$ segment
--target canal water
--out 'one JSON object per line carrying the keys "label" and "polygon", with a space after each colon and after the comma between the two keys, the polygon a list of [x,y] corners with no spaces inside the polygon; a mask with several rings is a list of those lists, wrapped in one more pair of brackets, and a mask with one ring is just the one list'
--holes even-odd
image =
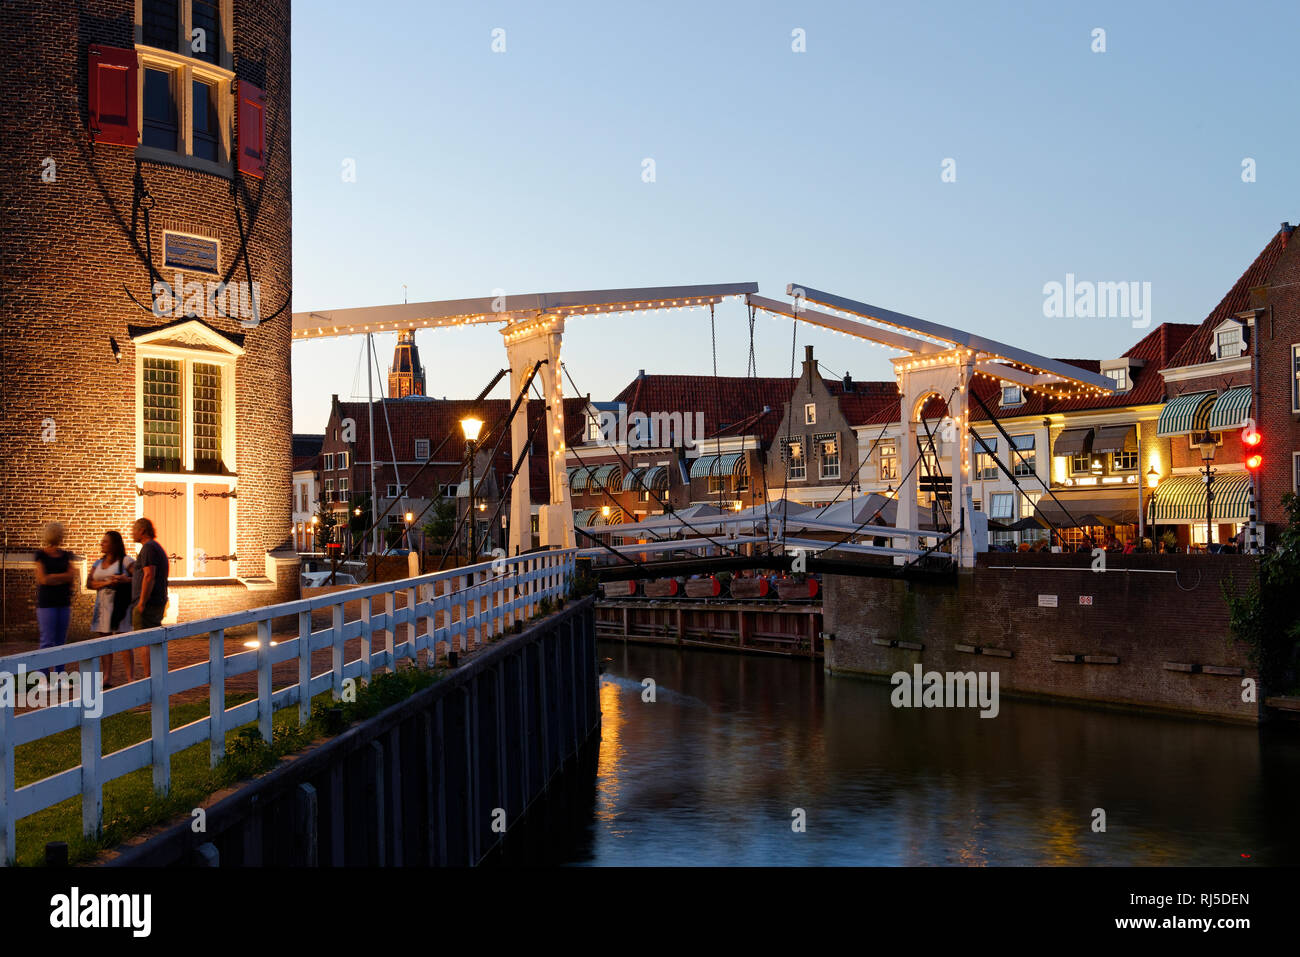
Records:
{"label": "canal water", "polygon": [[[818,662],[600,642],[602,733],[590,818],[581,822],[562,859],[580,865],[1271,865],[1300,863],[1300,825],[1294,800],[1300,780],[1300,736],[1183,719],[1131,714],[1003,697],[997,718],[980,718],[977,710],[894,709],[888,683],[824,675]],[[1105,811],[1105,832],[1094,831],[1095,808]],[[646,678],[654,680],[654,702],[646,701]]]}

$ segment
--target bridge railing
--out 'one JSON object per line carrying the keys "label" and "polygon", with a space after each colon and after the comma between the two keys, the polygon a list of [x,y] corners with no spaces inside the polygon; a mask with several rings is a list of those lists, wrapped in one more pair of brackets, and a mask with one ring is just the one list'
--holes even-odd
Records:
{"label": "bridge railing", "polygon": [[[427,650],[429,663],[443,650],[469,651],[535,613],[541,600],[561,598],[575,567],[575,549],[537,552],[391,582],[368,585],[197,621],[128,633],[0,658],[0,867],[16,858],[16,821],[75,797],[81,798],[83,833],[93,837],[102,827],[104,784],[151,766],[155,791],[170,789],[172,755],[207,740],[212,767],[224,757],[226,731],[256,720],[262,740],[271,742],[273,713],[297,705],[299,726],[310,721],[312,697],[327,690],[340,701],[347,680],[363,679]],[[15,782],[15,749],[79,727],[82,763],[20,787]],[[145,705],[151,709],[151,737],[106,755],[102,754],[102,721]],[[151,677],[103,691],[99,680],[101,655],[148,649]],[[57,678],[48,687],[78,692],[70,700],[18,714],[15,706],[27,700],[27,677],[42,669],[55,669]],[[171,729],[170,697],[208,686],[209,715]],[[169,647],[174,641],[207,636],[207,659],[169,671]],[[226,680],[255,672],[257,698],[226,708]],[[227,655],[227,630],[256,627],[255,649]],[[296,660],[296,682],[274,689],[273,666]],[[272,641],[276,619],[296,619],[296,636]],[[313,674],[312,652],[331,649],[331,669]],[[345,641],[361,638],[360,656],[345,661]],[[360,617],[345,621],[345,605],[360,601]],[[312,615],[328,615],[328,626],[315,630]],[[71,659],[79,662],[76,676],[64,670]]]}

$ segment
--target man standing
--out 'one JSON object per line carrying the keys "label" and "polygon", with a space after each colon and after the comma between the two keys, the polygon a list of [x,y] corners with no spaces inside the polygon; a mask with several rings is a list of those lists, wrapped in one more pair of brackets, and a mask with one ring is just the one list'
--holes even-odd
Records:
{"label": "man standing", "polygon": [[[133,525],[133,540],[143,545],[133,567],[132,598],[132,617],[133,631],[161,626],[166,607],[169,562],[166,552],[156,540],[154,526],[148,518],[140,518]],[[145,678],[150,677],[150,655],[146,649],[143,664]]]}

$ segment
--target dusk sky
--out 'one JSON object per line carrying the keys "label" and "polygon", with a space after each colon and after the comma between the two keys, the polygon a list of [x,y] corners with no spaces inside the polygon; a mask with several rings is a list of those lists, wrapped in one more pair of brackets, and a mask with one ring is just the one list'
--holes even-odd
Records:
{"label": "dusk sky", "polygon": [[[579,289],[756,281],[762,294],[781,299],[795,281],[1060,357],[1116,357],[1145,333],[1126,318],[1046,318],[1043,285],[1066,280],[1151,283],[1151,322],[1200,322],[1280,226],[1300,219],[1300,83],[1295,57],[1300,4],[1110,3],[859,4],[855,3],[361,3],[317,0],[293,8],[294,309],[300,311],[393,303],[430,300]],[[712,365],[707,311],[578,319],[568,323],[563,355],[576,384],[597,399],[612,398],[637,372],[710,374]],[[294,429],[322,432],[331,394],[365,397],[360,338],[294,344]],[[470,398],[506,361],[501,335],[485,327],[418,333],[431,395]],[[888,351],[802,326],[797,343],[814,345],[829,374],[889,379]],[[744,306],[733,300],[718,310],[718,373],[743,376],[748,356]],[[790,374],[791,321],[760,318],[756,338],[759,375]],[[375,345],[385,371],[395,337],[380,336]],[[505,52],[493,52],[493,30],[504,29]],[[654,182],[643,181],[644,160],[654,160]]]}

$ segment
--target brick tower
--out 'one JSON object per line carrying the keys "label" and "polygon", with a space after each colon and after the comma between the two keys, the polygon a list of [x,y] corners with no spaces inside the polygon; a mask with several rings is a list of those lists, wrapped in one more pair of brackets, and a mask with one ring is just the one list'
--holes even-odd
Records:
{"label": "brick tower", "polygon": [[[19,0],[0,35],[0,50],[10,63],[0,121],[4,229],[0,242],[0,464],[4,484],[4,634],[10,641],[34,633],[32,554],[43,522],[58,519],[68,529],[65,545],[88,563],[99,556],[98,543],[106,528],[128,533],[135,517],[151,517],[171,558],[173,613],[186,620],[297,596],[297,565],[281,550],[291,545],[291,349],[290,0],[90,0],[70,6]],[[78,587],[69,640],[85,637],[92,595]]]}
{"label": "brick tower", "polygon": [[389,398],[402,398],[412,395],[425,396],[425,375],[414,339],[414,332],[410,330],[402,330],[399,334],[388,378]]}

